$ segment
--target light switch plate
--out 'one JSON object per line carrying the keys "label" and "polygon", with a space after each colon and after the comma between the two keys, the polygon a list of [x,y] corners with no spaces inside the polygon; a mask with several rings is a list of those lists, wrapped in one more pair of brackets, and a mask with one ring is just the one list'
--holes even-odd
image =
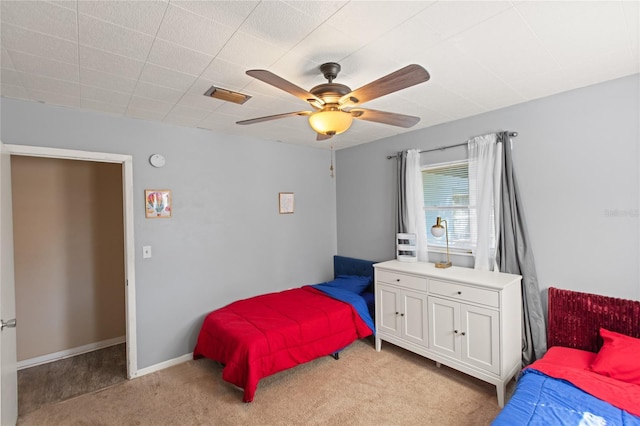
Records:
{"label": "light switch plate", "polygon": [[151,258],[152,256],[151,246],[143,246],[143,258]]}

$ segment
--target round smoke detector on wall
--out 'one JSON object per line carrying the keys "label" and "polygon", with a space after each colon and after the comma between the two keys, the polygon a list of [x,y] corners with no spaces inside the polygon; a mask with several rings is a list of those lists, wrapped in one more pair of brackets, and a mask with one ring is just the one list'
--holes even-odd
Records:
{"label": "round smoke detector on wall", "polygon": [[149,159],[150,164],[155,167],[159,168],[164,166],[166,161],[164,156],[160,154],[153,154]]}

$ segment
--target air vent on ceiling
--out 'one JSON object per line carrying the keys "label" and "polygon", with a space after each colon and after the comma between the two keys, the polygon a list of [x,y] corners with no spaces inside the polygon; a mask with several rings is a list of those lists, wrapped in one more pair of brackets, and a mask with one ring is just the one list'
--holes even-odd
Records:
{"label": "air vent on ceiling", "polygon": [[252,97],[251,96],[218,87],[213,86],[203,95],[211,97],[222,100],[239,104],[243,104]]}

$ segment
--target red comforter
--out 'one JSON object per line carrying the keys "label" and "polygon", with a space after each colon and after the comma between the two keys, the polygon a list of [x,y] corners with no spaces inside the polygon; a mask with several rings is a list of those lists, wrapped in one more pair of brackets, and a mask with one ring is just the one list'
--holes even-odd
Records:
{"label": "red comforter", "polygon": [[640,416],[640,386],[618,380],[592,372],[588,368],[596,356],[596,353],[575,349],[556,346],[549,349],[543,358],[528,366],[544,373],[549,376],[567,381],[586,392],[617,407],[637,416]]}
{"label": "red comforter", "polygon": [[244,389],[243,401],[252,402],[259,379],[322,356],[331,354],[347,346],[357,339],[373,334],[351,305],[334,299],[313,288],[306,286],[277,293],[272,293],[234,302],[207,315],[203,323],[194,352],[194,359],[205,357],[225,364],[222,379]]}

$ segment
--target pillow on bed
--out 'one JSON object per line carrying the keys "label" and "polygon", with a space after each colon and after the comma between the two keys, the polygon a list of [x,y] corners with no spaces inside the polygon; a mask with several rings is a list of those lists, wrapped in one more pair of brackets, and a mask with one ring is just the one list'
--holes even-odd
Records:
{"label": "pillow on bed", "polygon": [[590,370],[596,373],[629,383],[640,385],[640,364],[638,357],[640,353],[640,339],[628,336],[600,328],[600,335],[603,339],[604,343],[590,367]]}
{"label": "pillow on bed", "polygon": [[338,275],[338,278],[323,284],[332,287],[340,288],[359,294],[367,288],[371,283],[371,277],[351,275]]}

